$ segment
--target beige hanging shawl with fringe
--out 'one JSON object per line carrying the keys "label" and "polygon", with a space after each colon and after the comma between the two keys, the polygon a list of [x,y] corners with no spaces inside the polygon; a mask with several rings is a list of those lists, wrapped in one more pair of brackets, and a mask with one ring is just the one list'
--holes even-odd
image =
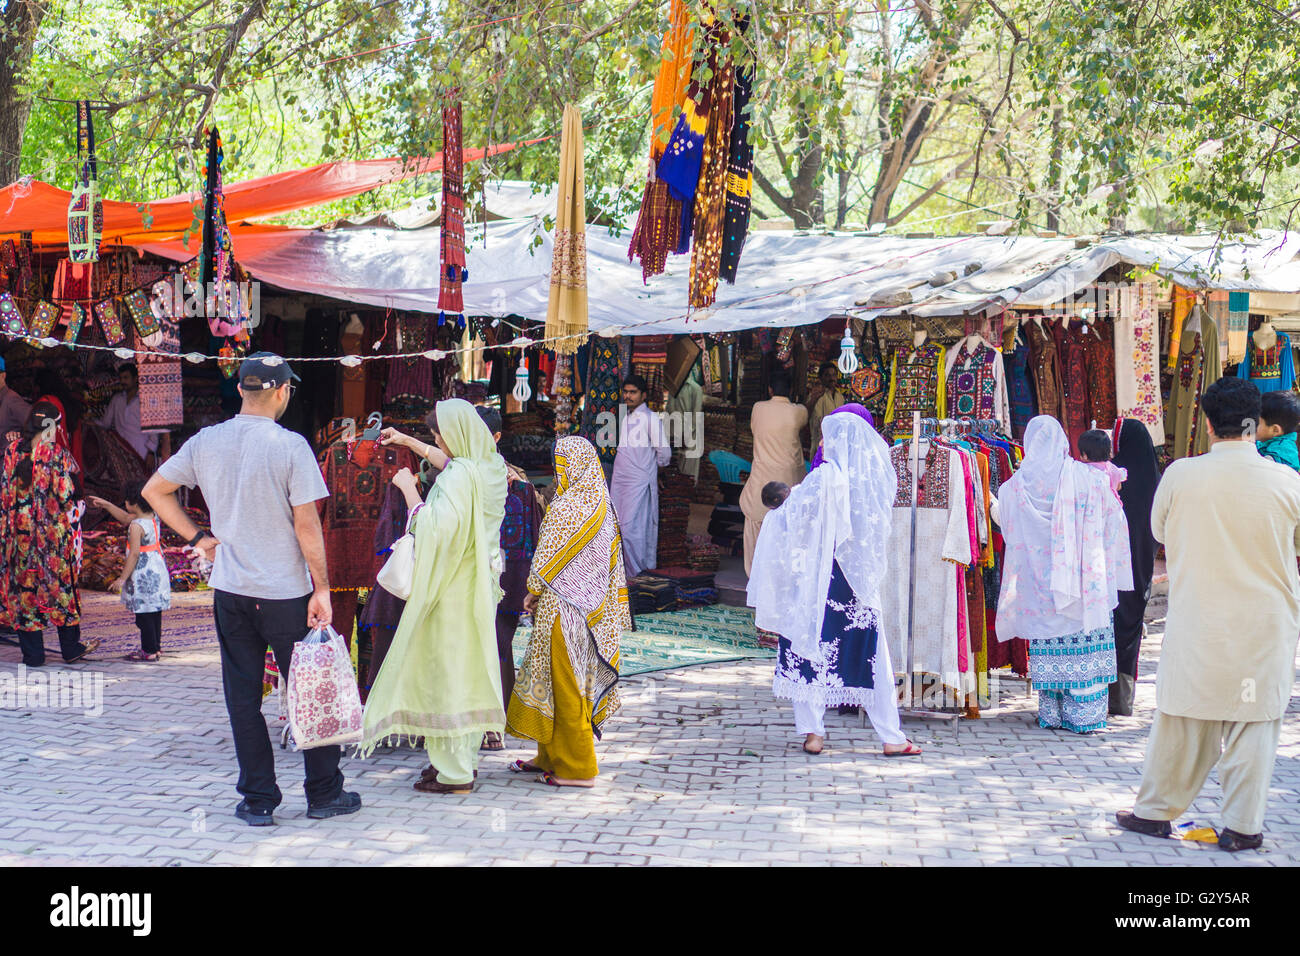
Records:
{"label": "beige hanging shawl with fringe", "polygon": [[554,245],[545,338],[549,340],[560,339],[548,345],[559,354],[574,354],[583,342],[588,331],[588,313],[586,267],[583,137],[580,113],[571,103],[564,107]]}

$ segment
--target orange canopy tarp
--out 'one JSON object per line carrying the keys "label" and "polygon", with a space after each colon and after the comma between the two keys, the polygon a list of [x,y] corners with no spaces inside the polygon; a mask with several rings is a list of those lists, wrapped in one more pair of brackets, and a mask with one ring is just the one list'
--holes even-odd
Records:
{"label": "orange canopy tarp", "polygon": [[[326,163],[304,169],[288,171],[224,186],[226,221],[231,222],[263,218],[352,196],[442,168],[442,152],[431,157],[401,158]],[[198,191],[141,204],[104,199],[104,241],[133,245],[191,229],[202,216],[202,193]],[[67,242],[67,211],[72,194],[42,181],[19,182],[0,189],[0,237],[30,231],[34,245],[53,245]],[[464,160],[469,163],[540,141],[535,140],[464,150]],[[146,226],[146,214],[152,219]]]}

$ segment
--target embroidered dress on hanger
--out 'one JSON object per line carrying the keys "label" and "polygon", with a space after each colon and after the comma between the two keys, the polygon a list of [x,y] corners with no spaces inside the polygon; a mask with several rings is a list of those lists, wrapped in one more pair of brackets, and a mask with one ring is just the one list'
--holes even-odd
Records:
{"label": "embroidered dress on hanger", "polygon": [[919,348],[897,347],[891,360],[890,379],[890,391],[885,418],[886,424],[900,418],[909,424],[913,411],[919,411],[923,417],[940,418],[939,410],[945,408],[945,383],[942,367],[945,351],[942,345],[929,341]]}
{"label": "embroidered dress on hanger", "polygon": [[1250,379],[1262,392],[1289,390],[1295,385],[1294,362],[1289,335],[1277,331],[1274,345],[1266,350],[1258,348],[1253,336],[1249,337],[1246,358],[1238,367],[1238,377]]}
{"label": "embroidered dress on hanger", "polygon": [[1036,398],[1029,372],[1030,352],[1028,344],[1022,341],[1018,343],[1012,354],[1008,370],[1010,409],[1012,435],[1018,438],[1022,437],[1028,421],[1037,414]]}
{"label": "embroidered dress on hanger", "polygon": [[1023,326],[1030,353],[1030,370],[1036,396],[1038,413],[1050,415],[1059,419],[1063,417],[1062,400],[1062,377],[1060,356],[1056,341],[1048,325],[1040,326],[1039,320],[1033,319]]}
{"label": "embroidered dress on hanger", "polygon": [[952,418],[988,419],[996,421],[1004,431],[1009,431],[1010,426],[1003,356],[977,336],[971,336],[964,339],[951,349],[946,358],[946,416]]}
{"label": "embroidered dress on hanger", "polygon": [[[916,523],[914,625],[912,629],[915,673],[937,675],[945,686],[963,698],[975,689],[967,664],[963,673],[964,648],[959,648],[959,616],[965,618],[966,594],[958,589],[959,576],[978,556],[972,547],[971,522],[967,504],[967,486],[959,453],[932,440],[922,460],[922,473],[919,478]],[[894,503],[889,546],[889,573],[882,588],[883,618],[896,675],[905,673],[907,660],[909,577],[911,562],[911,478],[909,446],[906,442],[891,449],[891,460],[898,477],[898,490]]]}
{"label": "embroidered dress on hanger", "polygon": [[[1171,437],[1172,441],[1171,457],[1176,459],[1205,453],[1209,447],[1209,437],[1199,420],[1201,399],[1205,389],[1220,377],[1221,367],[1217,359],[1218,353],[1217,330],[1212,322],[1204,322],[1201,331],[1185,329],[1178,350],[1178,360],[1174,376],[1169,411],[1166,418],[1167,426],[1172,427]],[[1214,361],[1207,361],[1206,356],[1214,356]]]}
{"label": "embroidered dress on hanger", "polygon": [[1085,361],[1088,377],[1088,398],[1090,414],[1090,424],[1095,421],[1097,429],[1109,429],[1113,427],[1117,414],[1116,402],[1115,349],[1113,337],[1113,322],[1099,320],[1089,325],[1089,331],[1081,334],[1084,345]]}
{"label": "embroidered dress on hanger", "polygon": [[440,276],[438,305],[440,312],[459,315],[463,312],[463,285],[466,264],[465,247],[465,208],[463,174],[463,155],[461,105],[458,100],[442,108],[443,146],[442,196],[440,239]]}

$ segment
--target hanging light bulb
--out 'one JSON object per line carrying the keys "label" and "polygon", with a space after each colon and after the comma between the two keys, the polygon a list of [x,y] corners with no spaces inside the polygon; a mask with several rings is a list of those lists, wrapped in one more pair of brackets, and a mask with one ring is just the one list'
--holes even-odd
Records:
{"label": "hanging light bulb", "polygon": [[842,374],[846,376],[851,375],[858,370],[858,361],[855,351],[855,345],[847,321],[841,343],[841,352],[837,362],[837,366]]}
{"label": "hanging light bulb", "polygon": [[522,404],[528,401],[533,396],[529,382],[529,372],[526,355],[521,354],[520,361],[516,371],[516,382],[512,391],[513,397]]}

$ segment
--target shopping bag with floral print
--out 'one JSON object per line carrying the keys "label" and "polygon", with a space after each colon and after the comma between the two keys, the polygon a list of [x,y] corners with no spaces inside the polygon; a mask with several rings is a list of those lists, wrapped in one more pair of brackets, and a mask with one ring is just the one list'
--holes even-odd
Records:
{"label": "shopping bag with floral print", "polygon": [[287,698],[289,722],[295,748],[299,750],[359,742],[362,737],[363,710],[348,648],[343,638],[330,627],[313,629],[305,638],[294,645],[288,677]]}

